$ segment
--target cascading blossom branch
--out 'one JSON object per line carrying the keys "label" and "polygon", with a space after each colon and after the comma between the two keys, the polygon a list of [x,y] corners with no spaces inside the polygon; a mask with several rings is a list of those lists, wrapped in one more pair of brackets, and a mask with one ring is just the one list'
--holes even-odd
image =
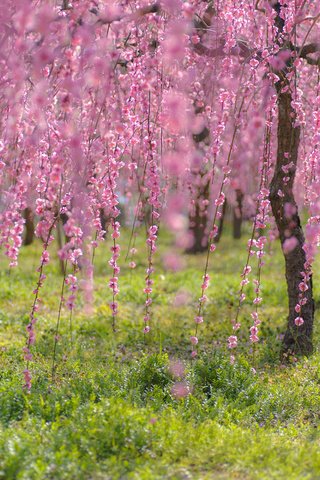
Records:
{"label": "cascading blossom branch", "polygon": [[[231,350],[238,345],[239,311],[245,299],[245,288],[249,281],[251,257],[255,255],[258,261],[250,336],[251,344],[258,341],[259,308],[263,308],[260,276],[264,261],[266,240],[265,229],[272,211],[285,258],[289,298],[289,319],[283,348],[310,354],[313,321],[312,266],[319,241],[319,29],[320,7],[318,2],[300,0],[244,2],[240,0],[230,2],[190,0],[130,1],[8,0],[0,13],[0,96],[0,244],[12,268],[17,265],[27,211],[33,214],[36,234],[43,246],[24,352],[27,364],[32,358],[31,347],[35,341],[36,312],[39,307],[39,293],[45,280],[45,266],[50,261],[49,246],[57,238],[61,263],[75,269],[70,275],[64,272],[66,285],[71,291],[65,306],[73,312],[80,271],[85,278],[85,295],[88,303],[92,297],[95,249],[106,241],[111,251],[109,289],[106,293],[114,331],[119,310],[120,230],[135,208],[131,237],[137,236],[136,224],[146,222],[144,334],[150,331],[152,295],[154,291],[154,257],[159,243],[160,219],[175,235],[175,248],[207,250],[195,320],[195,330],[191,336],[192,358],[198,353],[198,327],[203,323],[209,283],[215,279],[208,259],[215,250],[226,203],[231,204],[236,196],[245,199],[246,215],[253,219],[253,231],[248,250],[248,259],[242,272],[237,311],[228,345]],[[305,202],[309,213],[305,239],[299,216]],[[25,374],[26,389],[31,388],[31,373],[27,367]],[[130,241],[129,251],[133,254],[135,247]]]}

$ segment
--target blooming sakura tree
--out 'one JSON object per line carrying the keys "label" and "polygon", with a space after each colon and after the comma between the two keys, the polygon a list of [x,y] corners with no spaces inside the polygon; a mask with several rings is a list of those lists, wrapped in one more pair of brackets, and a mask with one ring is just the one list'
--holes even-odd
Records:
{"label": "blooming sakura tree", "polygon": [[[312,267],[320,232],[320,182],[319,134],[320,120],[319,68],[319,33],[320,5],[314,0],[209,1],[195,0],[130,1],[80,0],[9,0],[0,14],[1,123],[0,164],[0,242],[12,268],[17,264],[27,210],[30,219],[34,214],[35,232],[43,244],[24,352],[27,363],[31,361],[41,288],[46,279],[45,269],[50,259],[48,248],[62,225],[67,239],[60,249],[59,256],[64,265],[63,287],[71,291],[66,305],[72,312],[78,287],[77,275],[80,267],[84,273],[86,301],[91,302],[94,251],[106,239],[110,248],[109,304],[113,330],[117,328],[119,280],[120,197],[135,212],[127,259],[134,270],[136,228],[143,220],[147,226],[147,249],[145,287],[145,311],[142,330],[146,336],[152,328],[153,275],[159,228],[163,224],[172,231],[177,247],[192,251],[198,243],[207,251],[198,307],[195,313],[195,332],[191,335],[192,357],[196,357],[201,325],[205,319],[206,292],[210,277],[210,258],[214,253],[219,220],[227,197],[236,207],[240,205],[253,220],[246,264],[242,274],[238,301],[228,345],[232,350],[238,343],[239,316],[255,258],[257,263],[250,342],[259,341],[261,286],[268,226],[273,226],[272,212],[285,256],[289,303],[288,327],[283,341],[283,353],[290,351],[305,354],[311,353],[314,306],[312,295]],[[309,212],[304,238],[298,210],[304,208]],[[25,374],[26,387],[30,389],[31,375],[27,367]]]}

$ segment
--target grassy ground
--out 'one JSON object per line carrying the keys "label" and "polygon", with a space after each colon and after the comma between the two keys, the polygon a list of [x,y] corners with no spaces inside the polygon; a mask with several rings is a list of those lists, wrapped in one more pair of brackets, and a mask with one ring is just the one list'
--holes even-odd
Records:
{"label": "grassy ground", "polygon": [[[283,273],[283,260],[277,246],[272,246],[262,277],[264,302],[261,307],[261,342],[253,352],[248,342],[251,306],[249,300],[241,311],[241,343],[235,366],[230,365],[225,339],[231,334],[230,321],[234,314],[240,273],[245,262],[247,234],[240,242],[234,242],[227,233],[212,258],[210,273],[212,277],[204,325],[200,326],[200,358],[191,365],[189,338],[194,330],[194,317],[205,256],[183,257],[184,269],[178,272],[167,271],[162,265],[162,258],[170,239],[162,233],[156,265],[152,332],[145,343],[142,333],[143,320],[145,249],[143,240],[138,240],[138,265],[134,274],[121,262],[118,332],[112,333],[108,302],[109,252],[105,245],[98,249],[95,264],[94,304],[91,309],[79,299],[73,321],[73,340],[71,345],[68,312],[63,310],[58,348],[58,366],[55,381],[51,376],[53,341],[62,280],[56,260],[46,268],[48,276],[41,295],[43,301],[37,325],[37,341],[34,351],[36,361],[31,365],[34,386],[30,395],[22,390],[24,364],[21,353],[25,340],[25,331],[36,281],[35,271],[39,257],[39,245],[23,248],[19,267],[8,274],[6,259],[1,259],[0,290],[0,478],[11,479],[294,479],[320,479],[320,446],[319,417],[320,379],[319,328],[316,321],[315,338],[316,351],[312,357],[284,366],[279,363],[279,347],[286,320],[286,290]],[[173,394],[177,381],[187,385],[191,393],[182,399]],[[171,366],[177,361],[184,362],[184,371],[176,377]],[[316,304],[320,301],[319,273],[314,279]],[[129,237],[125,236],[120,240],[124,250]],[[254,298],[249,286],[247,300]],[[185,299],[182,305],[176,298]]]}

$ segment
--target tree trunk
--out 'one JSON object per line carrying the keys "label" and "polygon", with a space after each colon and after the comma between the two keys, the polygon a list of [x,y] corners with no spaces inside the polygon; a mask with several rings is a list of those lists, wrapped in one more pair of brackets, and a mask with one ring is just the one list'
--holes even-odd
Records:
{"label": "tree trunk", "polygon": [[218,232],[215,238],[215,242],[217,243],[220,241],[223,231],[224,223],[227,207],[227,200],[226,197],[222,208],[221,216],[219,220],[218,228]]}
{"label": "tree trunk", "polygon": [[[306,255],[303,248],[304,242],[304,236],[293,192],[293,187],[298,159],[298,154],[300,139],[300,127],[295,125],[296,114],[292,106],[292,100],[291,87],[286,75],[293,66],[292,56],[281,71],[277,73],[280,79],[276,85],[278,104],[277,159],[273,178],[270,187],[270,198],[272,210],[278,228],[281,244],[285,259],[285,267],[289,306],[288,322],[282,345],[282,356],[291,353],[307,355],[313,351],[312,338],[314,315],[314,304],[312,290],[312,276],[307,283],[308,290],[304,294],[307,301],[298,315],[294,308],[299,302],[301,295],[298,284],[303,280],[302,274],[305,270]],[[275,24],[279,34],[283,35],[284,27],[284,21],[281,14],[282,4],[278,1],[272,5],[276,13]],[[297,246],[289,251],[284,246],[284,242],[294,236]],[[304,321],[303,325],[296,326],[295,321],[296,316],[301,316]],[[288,164],[292,161],[292,166],[287,174],[282,167]],[[280,48],[286,49],[290,46],[280,40],[279,44]],[[283,177],[287,177],[286,182]]]}
{"label": "tree trunk", "polygon": [[[63,233],[63,226],[61,217],[61,215],[57,224],[57,237],[58,251],[63,249],[63,241],[62,237]],[[63,260],[59,257],[60,271],[62,275],[65,275],[65,261]]]}
{"label": "tree trunk", "polygon": [[24,209],[23,215],[25,219],[25,235],[23,243],[26,246],[32,244],[34,237],[34,230],[35,230],[33,213],[31,209],[28,207]]}
{"label": "tree trunk", "polygon": [[69,218],[67,214],[65,213],[61,213],[60,215],[60,219],[62,223],[62,228],[65,239],[65,243],[67,243],[72,239],[66,235],[64,231],[64,226],[67,222]]}
{"label": "tree trunk", "polygon": [[209,196],[210,182],[211,181],[207,180],[204,186],[199,187],[198,195],[195,201],[195,210],[194,215],[190,215],[189,222],[189,232],[191,232],[193,236],[193,243],[187,250],[186,248],[186,253],[192,254],[199,253],[206,251],[208,247],[208,239],[206,238],[207,218],[203,213],[200,204],[201,200],[208,200]]}
{"label": "tree trunk", "polygon": [[234,207],[233,212],[233,238],[235,239],[239,239],[241,238],[242,218],[242,206],[244,194],[243,193],[240,189],[236,189],[236,201],[237,205]]}
{"label": "tree trunk", "polygon": [[[206,251],[208,247],[208,239],[206,239],[207,217],[203,212],[200,204],[201,200],[208,200],[210,192],[210,180],[207,179],[206,183],[199,186],[195,200],[195,210],[194,215],[189,215],[189,231],[192,234],[194,242],[186,251],[186,253],[194,254]],[[208,128],[204,127],[202,131],[193,135],[193,140],[197,148],[201,142],[210,143],[210,133]],[[200,109],[195,108],[195,113],[198,114],[204,111],[204,107],[198,108]],[[203,180],[205,174],[200,174]]]}
{"label": "tree trunk", "polygon": [[[107,229],[108,217],[107,217],[103,208],[101,208],[100,211],[100,218],[102,229],[106,231]],[[103,236],[104,240],[106,237],[106,233],[104,233]]]}
{"label": "tree trunk", "polygon": [[[303,249],[304,241],[304,236],[293,192],[293,187],[298,157],[298,152],[300,140],[300,126],[294,126],[295,114],[291,105],[292,99],[290,91],[282,92],[283,83],[278,82],[277,86],[278,102],[278,126],[277,137],[278,143],[276,164],[273,178],[270,187],[270,199],[273,213],[278,228],[281,244],[285,259],[285,269],[287,285],[289,305],[288,325],[284,337],[282,347],[282,355],[291,353],[307,355],[312,352],[312,337],[314,314],[314,303],[312,293],[312,278],[308,283],[308,289],[305,293],[307,301],[299,315],[295,312],[295,307],[299,302],[300,295],[299,284],[302,280],[301,272],[305,271],[306,256]],[[295,248],[289,252],[283,247],[285,240],[295,236],[297,243]],[[300,326],[295,325],[296,316],[301,316],[305,322]],[[288,174],[284,173],[282,167],[292,162],[292,166]],[[286,184],[284,180],[285,176],[289,179]]]}

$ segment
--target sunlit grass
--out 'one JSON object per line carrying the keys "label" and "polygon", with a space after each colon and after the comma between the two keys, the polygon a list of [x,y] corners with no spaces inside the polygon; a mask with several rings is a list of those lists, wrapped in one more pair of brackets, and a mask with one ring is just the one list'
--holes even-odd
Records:
{"label": "sunlit grass", "polygon": [[[246,257],[247,232],[241,241],[234,242],[227,231],[212,258],[210,266],[211,279],[204,323],[199,330],[199,359],[191,364],[189,336],[194,333],[194,320],[205,255],[183,256],[184,270],[173,272],[163,268],[163,255],[172,242],[167,232],[161,232],[156,261],[152,326],[151,334],[145,340],[143,333],[144,274],[146,259],[143,231],[137,240],[137,268],[133,273],[123,262],[129,232],[121,237],[122,254],[117,332],[112,333],[109,307],[110,297],[108,286],[110,252],[107,244],[99,247],[96,254],[93,305],[85,305],[80,293],[72,321],[73,337],[71,342],[68,310],[63,309],[58,350],[58,366],[54,380],[51,375],[53,343],[62,278],[56,258],[56,246],[51,247],[52,262],[46,269],[47,279],[41,292],[42,304],[37,323],[37,342],[34,348],[35,361],[30,366],[33,377],[33,390],[28,396],[22,389],[24,364],[22,350],[36,279],[40,248],[38,243],[22,249],[19,267],[9,272],[6,259],[1,258],[0,289],[0,419],[0,478],[9,479],[155,479],[159,478],[182,479],[194,478],[209,479],[314,479],[320,477],[319,424],[320,374],[319,365],[319,327],[315,325],[315,355],[288,366],[281,365],[279,359],[280,338],[285,329],[287,304],[282,255],[277,244],[271,246],[262,275],[263,301],[261,308],[261,342],[253,351],[248,341],[253,292],[249,285],[248,299],[241,312],[242,329],[235,367],[230,365],[226,343],[236,306],[240,277]],[[172,388],[177,381],[187,386],[191,394],[179,399],[173,395]],[[170,364],[178,360],[183,362],[185,371],[180,379],[173,375]],[[314,279],[316,304],[320,298],[319,282],[317,273]],[[177,295],[183,295],[184,303],[177,302]]]}

